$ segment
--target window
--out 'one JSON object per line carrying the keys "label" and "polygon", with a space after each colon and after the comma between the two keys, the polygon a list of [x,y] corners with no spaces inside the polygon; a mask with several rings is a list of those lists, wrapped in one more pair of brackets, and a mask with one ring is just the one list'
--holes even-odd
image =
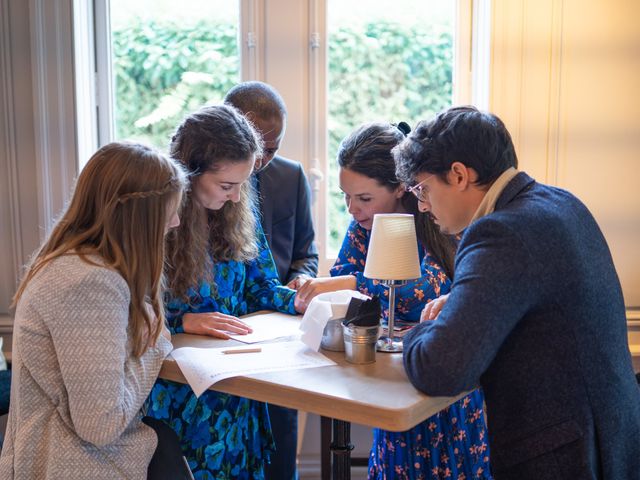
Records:
{"label": "window", "polygon": [[357,0],[329,0],[328,7],[328,185],[327,214],[331,221],[327,234],[328,256],[334,256],[340,246],[350,220],[338,183],[337,149],[341,140],[362,123],[373,121],[406,122],[413,126],[419,120],[426,118],[451,105],[453,92],[454,42],[456,35],[455,2],[432,0],[395,0],[392,5],[386,0],[370,0],[365,3]]}
{"label": "window", "polygon": [[258,79],[272,84],[284,97],[289,113],[281,154],[302,163],[310,179],[314,200],[313,211],[320,254],[320,272],[326,273],[340,245],[349,220],[338,184],[335,156],[339,142],[359,124],[374,120],[415,123],[454,102],[471,102],[470,68],[471,64],[471,5],[486,4],[486,0],[396,0],[391,9],[385,0],[360,1],[356,0],[310,0],[304,3],[291,0],[184,0],[178,3],[171,0],[94,0],[97,85],[98,145],[118,138],[136,138],[166,150],[171,134],[184,114],[206,103],[217,102],[236,81]]}
{"label": "window", "polygon": [[113,125],[113,139],[135,139],[152,144],[161,149],[166,149],[173,131],[184,115],[207,103],[220,102],[228,89],[240,80],[240,63],[238,42],[239,4],[228,0],[186,0],[179,2],[171,0],[109,0],[111,66],[114,97],[111,118]]}

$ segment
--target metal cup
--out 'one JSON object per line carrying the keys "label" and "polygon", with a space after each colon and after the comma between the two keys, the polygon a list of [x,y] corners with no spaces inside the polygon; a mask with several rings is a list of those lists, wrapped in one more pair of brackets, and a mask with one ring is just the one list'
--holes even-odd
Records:
{"label": "metal cup", "polygon": [[343,330],[345,353],[345,357],[348,362],[356,364],[366,364],[375,362],[376,346],[376,342],[378,338],[379,330],[379,326],[359,327],[351,325],[346,326],[342,325]]}
{"label": "metal cup", "polygon": [[323,331],[323,334],[321,342],[321,348],[331,351],[345,351],[345,348],[343,335],[342,322],[345,318],[338,318],[336,319],[330,319],[327,323]]}

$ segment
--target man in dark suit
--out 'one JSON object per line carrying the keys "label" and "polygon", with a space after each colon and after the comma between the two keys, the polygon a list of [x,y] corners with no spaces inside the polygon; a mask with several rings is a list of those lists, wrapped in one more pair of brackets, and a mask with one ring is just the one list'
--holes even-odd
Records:
{"label": "man in dark suit", "polygon": [[267,237],[278,271],[282,283],[296,288],[296,278],[300,281],[307,277],[316,277],[318,268],[318,255],[314,240],[314,232],[310,209],[310,188],[305,174],[300,163],[276,155],[267,165],[259,170],[254,177],[260,197],[260,206],[263,228]]}
{"label": "man in dark suit", "polygon": [[[300,163],[276,155],[286,130],[286,109],[283,99],[277,91],[265,83],[252,81],[238,84],[229,91],[224,100],[244,113],[261,134],[264,142],[264,155],[256,161],[256,172],[252,178],[258,194],[261,214],[261,223],[275,261],[281,282],[295,288],[307,278],[316,276],[318,268],[318,253],[315,245],[310,206],[310,187]],[[296,477],[297,414],[295,410],[269,404],[269,412],[276,445],[276,452],[266,470],[266,478],[274,480],[288,480]]]}
{"label": "man in dark suit", "polygon": [[640,479],[640,390],[634,376],[628,345],[625,307],[619,281],[607,244],[592,215],[578,199],[566,191],[537,183],[525,173],[516,171],[517,161],[511,137],[499,118],[471,107],[456,107],[443,112],[430,122],[421,122],[414,131],[394,152],[399,175],[419,198],[421,210],[429,213],[444,232],[461,235],[451,293],[443,300],[425,307],[423,322],[404,337],[404,362],[410,381],[428,395],[453,395],[482,386],[486,398],[492,471],[497,480],[586,479]]}

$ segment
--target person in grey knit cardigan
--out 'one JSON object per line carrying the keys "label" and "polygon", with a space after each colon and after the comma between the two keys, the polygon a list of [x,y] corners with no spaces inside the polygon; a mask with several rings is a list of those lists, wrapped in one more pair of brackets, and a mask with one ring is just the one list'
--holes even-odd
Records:
{"label": "person in grey knit cardigan", "polygon": [[147,469],[157,445],[157,436],[153,429],[142,423],[140,411],[172,346],[164,321],[161,293],[164,258],[164,233],[180,223],[177,212],[186,183],[184,171],[173,161],[144,145],[129,143],[112,143],[97,151],[82,171],[69,206],[31,262],[14,298],[16,307],[13,352],[13,380],[6,438],[0,459],[0,479],[67,479],[76,478],[109,479],[116,478],[139,479],[147,477]]}

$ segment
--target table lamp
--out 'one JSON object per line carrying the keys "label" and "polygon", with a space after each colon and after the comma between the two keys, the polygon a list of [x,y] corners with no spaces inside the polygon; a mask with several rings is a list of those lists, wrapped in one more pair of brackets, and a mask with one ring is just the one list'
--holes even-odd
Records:
{"label": "table lamp", "polygon": [[364,277],[378,280],[389,288],[388,335],[380,337],[377,344],[377,350],[383,352],[402,352],[402,340],[394,336],[395,294],[395,289],[405,284],[410,280],[420,278],[421,274],[414,220],[414,216],[409,214],[376,214],[374,218],[365,266]]}

